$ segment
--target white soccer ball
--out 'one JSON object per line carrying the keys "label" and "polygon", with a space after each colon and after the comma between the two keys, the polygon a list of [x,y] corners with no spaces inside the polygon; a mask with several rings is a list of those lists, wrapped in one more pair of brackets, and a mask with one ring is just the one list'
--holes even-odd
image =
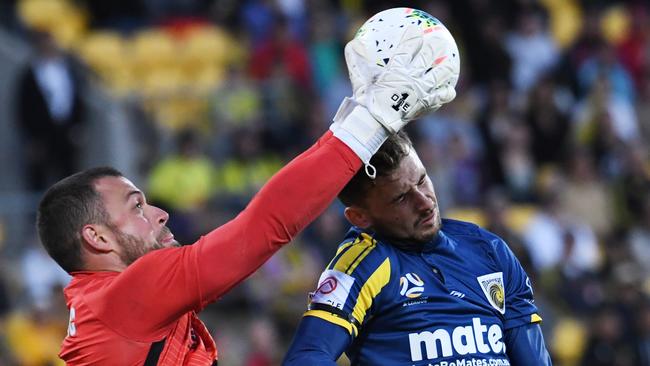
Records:
{"label": "white soccer ball", "polygon": [[419,27],[423,33],[423,48],[430,48],[425,52],[421,52],[421,65],[425,70],[434,67],[443,62],[449,63],[453,71],[450,77],[445,81],[454,88],[457,82],[460,70],[460,58],[457,45],[449,30],[436,18],[421,10],[410,8],[392,8],[380,12],[371,17],[360,27],[355,36],[363,45],[365,49],[365,57],[368,62],[367,72],[370,72],[369,79],[373,79],[381,73],[390,60],[396,47],[399,43],[407,26],[412,24]]}

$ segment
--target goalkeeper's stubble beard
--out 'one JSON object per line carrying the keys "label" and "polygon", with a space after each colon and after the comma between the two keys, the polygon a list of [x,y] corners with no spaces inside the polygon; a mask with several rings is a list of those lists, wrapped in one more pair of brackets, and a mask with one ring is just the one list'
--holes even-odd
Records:
{"label": "goalkeeper's stubble beard", "polygon": [[152,251],[172,247],[178,247],[181,245],[175,240],[169,241],[165,241],[165,238],[169,237],[171,232],[168,227],[164,226],[153,243],[148,243],[143,239],[123,232],[115,227],[111,228],[122,250],[122,251],[119,255],[123,263],[127,266],[133,263],[139,258]]}

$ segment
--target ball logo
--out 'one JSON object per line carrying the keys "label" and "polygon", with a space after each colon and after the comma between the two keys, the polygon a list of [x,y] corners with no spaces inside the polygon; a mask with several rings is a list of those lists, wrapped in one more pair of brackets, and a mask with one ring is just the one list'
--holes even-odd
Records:
{"label": "ball logo", "polygon": [[404,276],[400,277],[400,295],[405,296],[409,298],[416,298],[422,295],[424,288],[424,283],[417,274],[413,273],[408,273]]}
{"label": "ball logo", "polygon": [[328,294],[333,292],[336,288],[338,283],[335,277],[328,277],[327,278],[323,280],[323,281],[318,288],[316,292],[319,292],[323,294]]}

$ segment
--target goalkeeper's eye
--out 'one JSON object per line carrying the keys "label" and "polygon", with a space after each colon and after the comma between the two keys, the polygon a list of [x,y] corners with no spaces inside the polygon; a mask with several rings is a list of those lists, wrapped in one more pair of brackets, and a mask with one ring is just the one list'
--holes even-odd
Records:
{"label": "goalkeeper's eye", "polygon": [[420,180],[417,184],[418,186],[422,186],[425,182],[426,180],[426,175],[423,175]]}
{"label": "goalkeeper's eye", "polygon": [[403,193],[399,195],[392,200],[392,203],[397,204],[404,202],[405,198],[406,200],[406,195],[407,194]]}

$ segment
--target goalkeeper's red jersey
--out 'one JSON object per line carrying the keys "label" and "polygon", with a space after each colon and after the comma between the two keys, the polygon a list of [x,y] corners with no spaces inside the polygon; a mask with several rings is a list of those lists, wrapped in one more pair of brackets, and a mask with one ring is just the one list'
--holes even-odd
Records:
{"label": "goalkeeper's red jersey", "polygon": [[153,251],[140,258],[122,272],[73,272],[73,280],[64,291],[70,312],[70,325],[59,356],[70,365],[143,365],[153,344],[165,340],[157,365],[181,365],[196,366],[211,365],[217,357],[216,345],[203,323],[195,314],[245,279],[324,210],[361,166],[360,160],[349,148],[328,132],[317,143],[278,172],[257,194],[246,209],[231,221],[209,233],[192,245]]}

